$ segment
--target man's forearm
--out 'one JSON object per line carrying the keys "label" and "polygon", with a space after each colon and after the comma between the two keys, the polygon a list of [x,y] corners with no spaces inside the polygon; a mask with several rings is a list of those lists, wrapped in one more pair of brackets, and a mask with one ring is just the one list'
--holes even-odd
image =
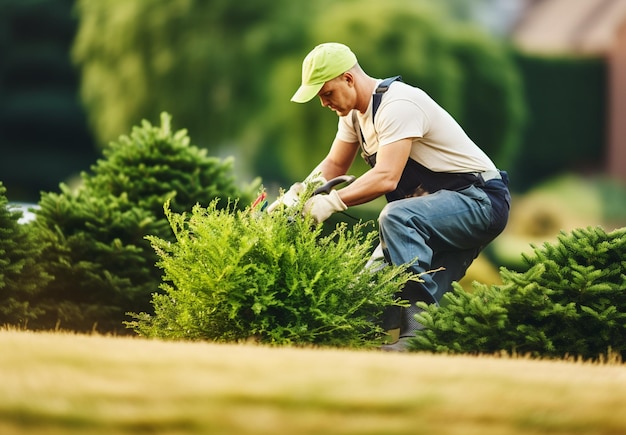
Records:
{"label": "man's forearm", "polygon": [[363,204],[378,198],[395,189],[397,182],[389,177],[374,170],[370,170],[364,174],[348,186],[338,191],[341,200],[348,206],[353,206]]}
{"label": "man's forearm", "polygon": [[338,176],[345,175],[347,172],[347,168],[343,168],[343,167],[334,163],[330,159],[325,159],[305,178],[308,180],[321,176],[325,179],[329,180]]}

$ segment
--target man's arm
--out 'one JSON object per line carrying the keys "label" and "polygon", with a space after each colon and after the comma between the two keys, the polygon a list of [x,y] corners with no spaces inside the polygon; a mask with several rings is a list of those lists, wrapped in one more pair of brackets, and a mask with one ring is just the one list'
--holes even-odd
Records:
{"label": "man's arm", "polygon": [[[375,166],[348,186],[340,190],[331,190],[329,194],[313,196],[305,203],[303,211],[308,214],[318,223],[323,222],[335,212],[346,210],[347,207],[364,203],[375,199],[384,194],[395,190],[408,160],[412,143],[410,138],[397,141],[380,148],[377,154],[377,161]],[[350,164],[354,158],[356,151],[349,153],[345,142],[336,141],[333,145],[329,154],[318,167],[322,175],[331,178],[345,173],[349,167],[346,157],[351,154]]]}
{"label": "man's arm", "polygon": [[320,175],[327,180],[343,175],[347,173],[355,158],[359,149],[359,143],[351,143],[335,139],[327,155],[311,173],[308,178],[318,175]]}
{"label": "man's arm", "polygon": [[376,158],[376,165],[348,186],[338,191],[339,196],[344,203],[348,206],[352,206],[368,202],[377,198],[396,189],[397,185],[400,180],[403,171],[409,158],[412,144],[412,138],[407,138],[386,145],[382,147],[379,147]]}

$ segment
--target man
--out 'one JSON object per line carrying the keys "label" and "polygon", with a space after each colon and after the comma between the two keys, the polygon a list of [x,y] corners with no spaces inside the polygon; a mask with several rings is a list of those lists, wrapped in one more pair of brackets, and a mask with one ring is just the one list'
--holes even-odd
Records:
{"label": "man", "polygon": [[[324,179],[330,179],[347,173],[359,151],[372,167],[348,186],[325,195],[312,196],[303,207],[318,222],[324,221],[334,213],[385,195],[388,201],[379,217],[380,246],[387,262],[397,265],[407,264],[414,273],[420,274],[423,282],[409,281],[398,296],[410,302],[410,307],[402,310],[387,326],[400,328],[399,341],[383,348],[392,351],[405,351],[408,339],[422,326],[415,320],[416,302],[438,303],[445,292],[451,290],[451,282],[459,280],[483,247],[501,233],[507,222],[510,205],[507,174],[497,169],[492,161],[465,133],[455,120],[422,90],[394,79],[383,82],[369,76],[360,67],[354,54],[347,46],[337,43],[327,43],[316,46],[304,59],[302,67],[302,84],[290,100],[303,104],[318,96],[323,106],[335,111],[339,117],[337,133],[328,154],[309,176],[320,175]],[[284,196],[296,197],[302,186],[296,183]]]}

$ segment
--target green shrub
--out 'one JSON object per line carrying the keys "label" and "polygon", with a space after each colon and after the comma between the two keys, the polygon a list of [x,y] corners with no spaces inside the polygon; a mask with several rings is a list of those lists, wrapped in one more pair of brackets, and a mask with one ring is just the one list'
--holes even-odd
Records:
{"label": "green shrub", "polygon": [[261,343],[363,346],[376,342],[382,331],[372,320],[379,318],[384,307],[393,304],[393,295],[408,276],[402,267],[388,267],[376,273],[365,268],[376,233],[364,231],[366,224],[358,224],[349,229],[346,224],[338,224],[330,235],[322,236],[322,225],[312,226],[312,220],[301,218],[299,209],[278,210],[271,214],[256,212],[250,208],[243,211],[219,210],[214,201],[206,208],[195,206],[191,215],[166,212],[171,226],[176,236],[176,244],[153,236],[148,237],[160,258],[158,265],[164,270],[163,294],[153,295],[154,315],[135,314],[136,320],[127,324],[143,336],[177,339],[204,339],[218,341],[254,340]]}
{"label": "green shrub", "polygon": [[207,204],[217,198],[220,207],[228,206],[228,198],[250,200],[252,191],[242,191],[237,187],[231,174],[233,160],[223,161],[206,155],[206,151],[191,145],[185,130],[172,132],[169,115],[163,114],[159,128],[145,121],[128,136],[122,136],[104,151],[104,158],[92,167],[92,173],[82,173],[83,185],[75,191],[62,184],[60,193],[46,193],[42,195],[36,223],[40,233],[39,238],[48,244],[42,255],[47,270],[55,279],[43,289],[38,304],[46,313],[35,326],[47,329],[59,324],[64,329],[89,330],[95,327],[101,332],[128,331],[121,325],[127,311],[149,310],[152,293],[158,291],[160,272],[154,265],[157,259],[145,236],[151,234],[168,240],[173,237],[163,210],[163,205],[168,199],[176,210],[190,210],[195,203]]}
{"label": "green shrub", "polygon": [[46,283],[51,278],[45,272],[39,258],[42,246],[30,229],[30,224],[21,225],[17,222],[21,216],[21,212],[9,209],[4,185],[0,181],[0,325],[8,324],[20,327],[27,326],[29,321],[35,319],[42,313],[40,309],[33,307],[30,301]]}
{"label": "green shrub", "polygon": [[458,353],[495,353],[503,351],[508,353],[547,357],[573,356],[592,359],[615,353],[626,357],[626,291],[626,228],[607,233],[598,226],[561,233],[556,244],[545,243],[541,248],[534,247],[534,255],[522,255],[529,267],[526,272],[520,273],[501,269],[502,285],[490,286],[476,284],[472,294],[455,285],[455,292],[445,295],[441,307],[429,306],[419,318],[426,327],[411,343],[411,349]]}
{"label": "green shrub", "polygon": [[152,126],[148,121],[143,121],[141,127],[134,127],[130,136],[123,135],[109,145],[103,152],[105,158],[100,160],[92,167],[93,175],[82,174],[85,187],[93,196],[112,195],[118,197],[125,194],[131,203],[149,212],[155,216],[164,219],[163,204],[169,199],[172,209],[177,212],[187,211],[197,203],[206,204],[218,197],[220,207],[225,207],[230,199],[240,199],[243,204],[250,202],[258,185],[258,180],[243,189],[237,186],[233,170],[234,159],[230,158],[224,160],[207,155],[207,150],[191,145],[187,130],[183,129],[175,132],[171,130],[171,116],[166,113],[161,113],[161,127]]}

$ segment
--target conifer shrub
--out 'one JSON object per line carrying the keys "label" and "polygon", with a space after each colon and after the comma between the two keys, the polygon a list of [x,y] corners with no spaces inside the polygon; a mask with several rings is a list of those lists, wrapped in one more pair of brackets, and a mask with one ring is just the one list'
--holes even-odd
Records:
{"label": "conifer shrub", "polygon": [[529,267],[524,273],[515,272],[502,268],[500,273],[503,284],[489,286],[475,282],[473,292],[464,291],[457,283],[454,291],[444,296],[441,307],[421,305],[427,310],[418,317],[425,327],[409,344],[412,350],[458,353],[496,353],[523,354],[538,357],[580,357],[586,359],[607,358],[616,354],[623,358],[626,354],[626,227],[608,233],[598,226],[559,233],[558,243],[544,243],[541,247],[533,246],[534,254],[521,254]]}
{"label": "conifer shrub", "polygon": [[377,232],[365,230],[367,224],[360,223],[350,226],[340,223],[327,235],[323,234],[322,225],[313,225],[311,219],[301,217],[301,206],[268,214],[256,212],[252,207],[243,210],[219,209],[214,201],[206,208],[195,206],[191,214],[177,214],[165,209],[176,239],[175,244],[152,235],[148,237],[159,256],[159,266],[164,270],[163,293],[153,295],[154,315],[140,313],[127,325],[141,335],[148,337],[234,342],[244,340],[276,345],[366,346],[380,341],[383,332],[376,322],[385,307],[395,303],[393,295],[409,276],[404,267],[387,267],[375,272],[372,268],[365,268]]}
{"label": "conifer shrub", "polygon": [[101,332],[127,332],[122,323],[128,311],[150,310],[151,293],[158,291],[161,273],[155,265],[157,258],[145,236],[151,234],[166,240],[172,239],[173,235],[163,211],[163,204],[169,200],[173,210],[190,210],[196,203],[207,204],[216,200],[219,207],[229,207],[229,198],[249,201],[255,186],[239,189],[232,174],[232,160],[222,160],[206,155],[206,151],[191,145],[186,130],[172,131],[170,115],[162,114],[160,127],[144,121],[127,136],[122,136],[104,151],[104,157],[91,167],[91,173],[81,173],[82,185],[74,191],[62,183],[59,193],[43,193],[36,222],[40,239],[47,244],[42,254],[47,272],[55,278],[43,290],[38,301],[39,307],[47,313],[38,320],[37,328],[57,327],[81,331],[95,328]]}
{"label": "conifer shrub", "polygon": [[0,325],[27,326],[29,321],[34,320],[41,314],[41,310],[33,306],[30,302],[50,279],[39,260],[42,245],[36,238],[28,223],[23,225],[17,223],[23,213],[9,208],[4,185],[0,181]]}

